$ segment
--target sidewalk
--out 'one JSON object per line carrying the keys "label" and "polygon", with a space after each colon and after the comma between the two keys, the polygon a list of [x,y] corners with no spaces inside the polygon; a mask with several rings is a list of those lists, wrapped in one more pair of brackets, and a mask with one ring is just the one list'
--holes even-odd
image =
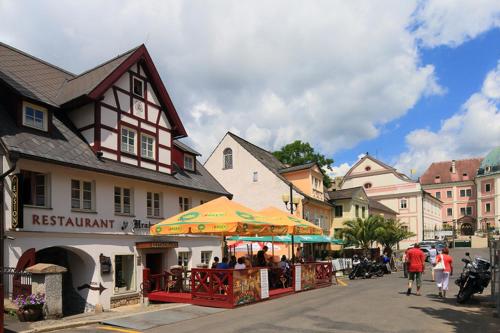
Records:
{"label": "sidewalk", "polygon": [[112,310],[97,314],[91,313],[87,313],[66,317],[56,320],[47,320],[29,323],[27,322],[19,322],[16,317],[4,314],[4,325],[6,333],[15,332],[21,333],[46,332],[57,330],[89,325],[120,318],[126,317],[137,314],[147,313],[169,309],[173,309],[188,306],[187,304],[179,304],[169,303],[167,304],[151,304],[148,306],[140,305],[123,306]]}

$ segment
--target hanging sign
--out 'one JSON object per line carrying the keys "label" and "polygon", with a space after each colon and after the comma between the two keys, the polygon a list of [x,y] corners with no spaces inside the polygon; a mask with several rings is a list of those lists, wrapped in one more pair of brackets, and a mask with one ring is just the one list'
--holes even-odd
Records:
{"label": "hanging sign", "polygon": [[260,273],[261,293],[261,299],[269,298],[269,287],[268,270],[266,269],[260,269]]}
{"label": "hanging sign", "polygon": [[11,221],[11,225],[12,229],[23,229],[23,205],[21,197],[21,193],[20,189],[22,182],[22,174],[16,174],[11,177],[11,190],[12,194],[11,196],[12,200],[11,204],[12,206]]}
{"label": "hanging sign", "polygon": [[301,291],[301,281],[302,269],[301,265],[295,265],[295,291]]}

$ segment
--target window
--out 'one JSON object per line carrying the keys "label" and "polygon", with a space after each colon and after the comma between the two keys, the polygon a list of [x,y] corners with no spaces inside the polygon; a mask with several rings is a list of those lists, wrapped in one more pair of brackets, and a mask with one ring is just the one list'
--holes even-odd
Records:
{"label": "window", "polygon": [[186,211],[190,209],[191,207],[190,203],[190,199],[189,198],[179,197],[179,202],[180,212]]}
{"label": "window", "polygon": [[448,191],[446,192],[447,194],[447,198],[452,198],[452,191]]}
{"label": "window", "polygon": [[179,266],[188,267],[189,264],[190,252],[179,252],[178,255],[178,264]]}
{"label": "window", "polygon": [[402,225],[401,228],[406,232],[410,231],[409,230],[409,227],[405,225]]}
{"label": "window", "polygon": [[129,188],[115,187],[114,190],[115,213],[122,214],[132,214],[132,190]]}
{"label": "window", "polygon": [[226,148],[223,152],[223,169],[231,169],[233,168],[233,164],[232,149],[230,148]]}
{"label": "window", "polygon": [[141,97],[144,97],[144,83],[142,80],[135,77],[133,79],[133,93]]}
{"label": "window", "polygon": [[45,131],[47,131],[48,127],[48,114],[46,109],[35,105],[30,103],[24,102],[23,105],[23,117],[22,122],[24,126],[26,126]]}
{"label": "window", "polygon": [[405,199],[401,199],[400,202],[400,208],[402,209],[406,209],[407,207],[407,200]]}
{"label": "window", "polygon": [[453,209],[451,208],[447,208],[447,216],[452,216],[453,214]]}
{"label": "window", "polygon": [[124,152],[132,154],[136,154],[135,143],[136,132],[127,128],[123,127],[121,130],[121,151]]}
{"label": "window", "polygon": [[468,215],[472,215],[472,208],[473,207],[469,206],[467,207],[466,208],[466,214]]}
{"label": "window", "polygon": [[466,192],[463,188],[461,191],[460,189],[460,197],[465,197],[466,196]]}
{"label": "window", "polygon": [[372,184],[370,183],[365,183],[364,186],[365,189],[368,189],[372,187]]}
{"label": "window", "polygon": [[258,182],[258,172],[253,172],[253,182]]}
{"label": "window", "polygon": [[486,184],[485,185],[485,192],[490,192],[491,190],[491,185],[492,184],[488,183]]}
{"label": "window", "polygon": [[160,217],[161,215],[161,207],[160,209],[161,202],[160,197],[161,199],[161,193],[147,192],[147,216],[150,217]]}
{"label": "window", "polygon": [[194,157],[190,155],[186,155],[185,153],[184,158],[184,169],[192,171],[194,171]]}
{"label": "window", "polygon": [[77,180],[71,179],[71,207],[72,209],[92,211],[93,209],[93,182]]}
{"label": "window", "polygon": [[440,199],[441,197],[441,192],[436,192],[435,195],[436,198]]}
{"label": "window", "polygon": [[40,207],[49,207],[49,175],[35,172],[21,170],[22,181],[19,186],[22,186],[22,191],[23,201],[25,205]]}
{"label": "window", "polygon": [[134,255],[115,255],[115,293],[122,293],[126,292],[135,291],[135,274]]}
{"label": "window", "polygon": [[490,212],[491,210],[491,205],[490,203],[486,203],[485,206],[485,212]]}
{"label": "window", "polygon": [[365,172],[366,170],[367,172],[371,170],[371,167],[370,166],[366,166],[365,168]]}
{"label": "window", "polygon": [[435,176],[435,180],[438,181],[440,180],[440,176]]}
{"label": "window", "polygon": [[472,207],[470,206],[466,207],[461,207],[460,209],[461,215],[472,215]]}
{"label": "window", "polygon": [[359,205],[355,205],[355,216],[358,217],[359,217]]}
{"label": "window", "polygon": [[209,265],[212,255],[212,251],[201,251],[201,264],[204,264]]}
{"label": "window", "polygon": [[466,189],[466,195],[467,197],[471,197],[472,195],[472,190],[470,189]]}
{"label": "window", "polygon": [[154,138],[148,135],[142,134],[141,137],[141,156],[146,158],[153,159],[154,159]]}
{"label": "window", "polygon": [[365,218],[365,215],[366,207],[362,206],[362,217]]}
{"label": "window", "polygon": [[335,217],[342,217],[343,215],[343,206],[341,205],[337,206],[335,206]]}

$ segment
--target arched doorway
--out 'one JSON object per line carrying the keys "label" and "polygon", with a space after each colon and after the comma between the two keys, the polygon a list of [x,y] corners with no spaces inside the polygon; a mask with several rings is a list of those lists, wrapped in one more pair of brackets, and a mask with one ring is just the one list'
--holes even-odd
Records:
{"label": "arched doorway", "polygon": [[474,228],[472,224],[468,222],[465,222],[461,224],[460,229],[461,235],[467,236],[471,236],[474,235]]}
{"label": "arched doorway", "polygon": [[90,284],[95,267],[95,263],[89,255],[82,250],[70,247],[64,247],[56,246],[43,249],[36,252],[35,263],[48,263],[58,265],[67,268],[67,272],[63,274],[63,288],[62,292],[63,298],[63,315],[65,316],[77,314],[85,312],[89,307],[87,300],[89,289],[78,290],[78,286],[82,285],[86,283]]}

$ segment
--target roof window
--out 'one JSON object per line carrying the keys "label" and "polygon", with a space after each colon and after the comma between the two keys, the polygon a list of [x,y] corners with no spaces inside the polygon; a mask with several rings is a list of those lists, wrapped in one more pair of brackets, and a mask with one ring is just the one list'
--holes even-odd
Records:
{"label": "roof window", "polygon": [[143,97],[144,97],[144,83],[141,79],[134,77],[133,80],[133,93],[138,96]]}
{"label": "roof window", "polygon": [[23,114],[22,125],[44,131],[48,131],[48,113],[47,109],[27,102],[23,102]]}

